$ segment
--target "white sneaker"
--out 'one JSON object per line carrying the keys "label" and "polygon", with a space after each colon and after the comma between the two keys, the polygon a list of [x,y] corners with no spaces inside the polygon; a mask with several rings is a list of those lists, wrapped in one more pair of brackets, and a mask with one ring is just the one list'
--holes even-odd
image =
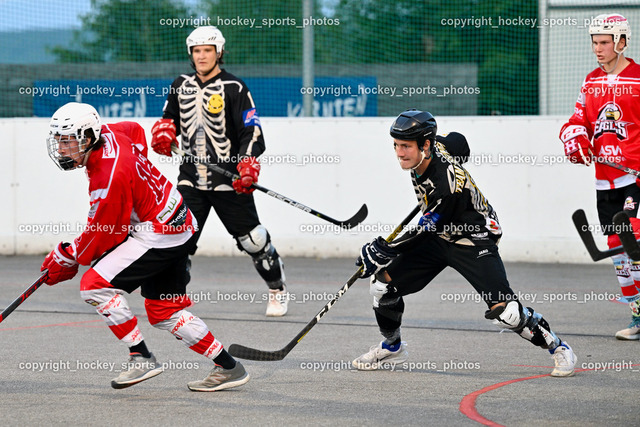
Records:
{"label": "white sneaker", "polygon": [[150,358],[146,358],[138,353],[132,353],[126,365],[123,365],[128,369],[122,371],[117,378],[114,378],[111,382],[111,386],[116,389],[120,389],[129,387],[147,379],[151,378],[163,372],[163,366],[157,362],[155,357],[152,353]]}
{"label": "white sneaker", "polygon": [[561,344],[551,353],[555,363],[555,369],[551,372],[551,376],[556,377],[566,377],[574,375],[574,370],[577,358],[570,346],[562,341]]}
{"label": "white sneaker", "polygon": [[269,291],[269,299],[267,304],[266,315],[268,317],[280,317],[285,315],[288,311],[289,295],[287,291],[285,286],[283,284],[283,290],[271,289]]}
{"label": "white sneaker", "polygon": [[370,370],[387,369],[395,367],[395,365],[405,362],[408,358],[407,343],[403,341],[400,347],[397,351],[393,352],[382,347],[382,341],[377,345],[372,346],[369,351],[352,361],[352,366],[359,370]]}
{"label": "white sneaker", "polygon": [[629,304],[632,312],[632,320],[628,327],[617,332],[616,331],[615,337],[620,340],[640,340],[640,300],[636,300]]}
{"label": "white sneaker", "polygon": [[203,380],[188,382],[188,388],[193,391],[209,392],[221,390],[240,386],[249,381],[250,377],[243,366],[239,361],[236,361],[236,366],[232,369],[225,369],[217,364]]}

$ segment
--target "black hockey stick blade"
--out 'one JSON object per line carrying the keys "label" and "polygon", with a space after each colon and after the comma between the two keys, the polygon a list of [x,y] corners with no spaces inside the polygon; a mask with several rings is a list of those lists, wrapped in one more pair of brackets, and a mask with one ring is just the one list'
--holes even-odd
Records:
{"label": "black hockey stick blade", "polygon": [[48,270],[46,268],[42,273],[40,277],[31,285],[18,297],[0,314],[0,323],[3,321],[20,305],[30,296],[43,284],[46,279],[48,274]]}
{"label": "black hockey stick blade", "polygon": [[368,213],[368,209],[366,205],[367,204],[363,204],[357,213],[349,219],[345,221],[339,222],[336,224],[344,228],[349,229],[359,224],[366,219]]}
{"label": "black hockey stick blade", "polygon": [[230,345],[228,351],[232,356],[248,360],[265,361],[276,361],[284,359],[286,356],[329,310],[337,301],[348,290],[351,285],[357,281],[360,276],[362,271],[362,266],[360,269],[350,277],[346,284],[341,288],[330,302],[326,304],[306,326],[282,349],[274,351],[264,351],[247,347],[237,344]]}
{"label": "black hockey stick blade", "polygon": [[[233,344],[229,346],[228,351],[232,356],[248,360],[265,361],[276,361],[284,359],[289,352],[301,341],[314,326],[348,290],[360,277],[362,270],[361,266],[348,280],[345,284],[336,294],[332,300],[328,302],[304,328],[282,349],[273,351],[265,351],[251,348],[237,344]],[[389,242],[395,239],[398,235],[411,220],[420,211],[420,205],[417,205],[395,230],[385,239]]]}
{"label": "black hockey stick blade", "polygon": [[640,247],[634,235],[632,226],[627,213],[622,211],[614,215],[613,220],[618,235],[621,241],[623,247],[628,256],[634,261],[640,261]]}
{"label": "black hockey stick blade", "polygon": [[572,218],[577,231],[591,258],[596,262],[625,252],[624,248],[621,246],[602,251],[597,246],[591,232],[585,212],[581,208],[573,213]]}

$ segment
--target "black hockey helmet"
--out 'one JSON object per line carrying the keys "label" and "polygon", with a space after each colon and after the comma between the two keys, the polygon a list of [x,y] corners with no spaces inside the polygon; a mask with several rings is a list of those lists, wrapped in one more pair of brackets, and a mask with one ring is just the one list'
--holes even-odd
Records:
{"label": "black hockey helmet", "polygon": [[394,138],[406,141],[416,140],[419,148],[422,149],[426,140],[431,142],[430,146],[433,150],[433,143],[435,139],[437,131],[437,124],[435,119],[431,113],[414,109],[403,111],[395,120],[390,129],[390,135]]}

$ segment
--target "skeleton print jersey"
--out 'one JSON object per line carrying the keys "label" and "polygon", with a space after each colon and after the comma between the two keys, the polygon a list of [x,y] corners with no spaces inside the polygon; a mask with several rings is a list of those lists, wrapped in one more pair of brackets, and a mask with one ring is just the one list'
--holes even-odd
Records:
{"label": "skeleton print jersey", "polygon": [[431,162],[423,175],[419,176],[412,170],[411,175],[415,192],[421,206],[422,216],[418,227],[411,229],[390,245],[401,252],[412,247],[423,238],[436,235],[440,238],[453,243],[472,246],[495,245],[500,239],[502,232],[496,213],[474,182],[469,173],[452,158],[441,143],[435,142],[435,150]]}
{"label": "skeleton print jersey", "polygon": [[[182,135],[182,149],[209,163],[215,163],[232,172],[237,173],[236,165],[245,156],[258,156],[264,152],[265,147],[261,124],[251,95],[245,83],[223,69],[220,73],[204,83],[197,78],[195,73],[182,75],[173,82],[165,104],[163,118],[171,118],[176,125],[177,135]],[[189,185],[201,190],[232,190],[230,179],[211,171],[205,166],[185,161],[181,166],[177,185]]]}

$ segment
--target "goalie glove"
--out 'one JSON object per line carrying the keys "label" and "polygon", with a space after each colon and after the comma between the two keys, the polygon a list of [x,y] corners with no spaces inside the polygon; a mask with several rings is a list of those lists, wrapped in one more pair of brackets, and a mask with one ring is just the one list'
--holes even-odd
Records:
{"label": "goalie glove", "polygon": [[152,149],[157,153],[161,155],[168,156],[172,156],[171,147],[173,142],[177,147],[176,132],[176,128],[172,119],[159,119],[154,125],[151,130],[152,137],[151,144]]}
{"label": "goalie glove", "polygon": [[388,242],[381,237],[378,237],[370,243],[365,244],[362,248],[359,256],[356,261],[356,266],[362,266],[363,268],[360,278],[366,278],[378,272],[386,267],[399,255],[398,251],[388,246]]}
{"label": "goalie glove", "polygon": [[48,273],[45,282],[48,285],[54,285],[60,282],[72,279],[78,273],[78,263],[71,254],[66,250],[70,247],[70,243],[60,243],[50,254],[46,256],[41,267],[41,272],[48,268]]}
{"label": "goalie glove", "polygon": [[572,163],[579,163],[588,166],[591,164],[593,155],[592,146],[586,133],[586,130],[581,126],[574,125],[564,128],[561,134],[560,137],[564,145],[565,154]]}
{"label": "goalie glove", "polygon": [[237,193],[243,193],[248,194],[252,193],[255,189],[251,187],[251,185],[258,182],[258,178],[261,167],[259,161],[254,157],[245,157],[238,163],[237,169],[241,177],[232,183],[233,187]]}

